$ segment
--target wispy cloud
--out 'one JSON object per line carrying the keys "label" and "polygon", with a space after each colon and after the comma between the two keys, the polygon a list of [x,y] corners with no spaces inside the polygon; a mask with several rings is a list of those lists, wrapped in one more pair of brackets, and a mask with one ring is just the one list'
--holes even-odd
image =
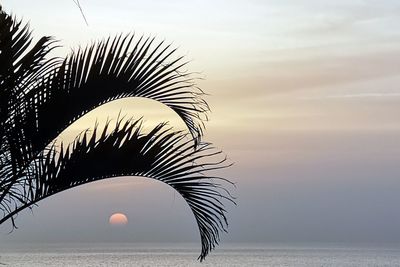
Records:
{"label": "wispy cloud", "polygon": [[396,97],[400,97],[400,93],[357,93],[353,94],[341,94],[335,95],[315,96],[307,96],[299,97],[299,99],[306,100],[311,100],[330,99],[339,99],[358,98],[379,98]]}

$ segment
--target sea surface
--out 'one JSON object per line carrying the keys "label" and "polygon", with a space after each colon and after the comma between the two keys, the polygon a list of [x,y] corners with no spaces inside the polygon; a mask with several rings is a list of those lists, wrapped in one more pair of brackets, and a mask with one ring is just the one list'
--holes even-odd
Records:
{"label": "sea surface", "polygon": [[25,266],[29,267],[42,266],[160,266],[258,266],[305,266],[309,267],[316,266],[400,266],[400,246],[365,246],[319,245],[292,245],[294,246],[263,244],[225,244],[219,247],[209,255],[202,264],[197,261],[200,245],[194,244],[134,244],[96,243],[94,244],[49,244],[45,245],[31,244],[0,244],[0,266]]}

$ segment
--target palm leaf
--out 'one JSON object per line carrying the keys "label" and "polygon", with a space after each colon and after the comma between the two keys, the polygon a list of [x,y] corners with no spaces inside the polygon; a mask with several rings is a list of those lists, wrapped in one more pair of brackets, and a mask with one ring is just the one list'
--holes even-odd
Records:
{"label": "palm leaf", "polygon": [[153,47],[154,39],[141,38],[134,43],[134,35],[129,34],[124,37],[120,36],[93,44],[84,49],[80,49],[67,58],[60,67],[29,92],[23,106],[27,120],[23,124],[26,134],[29,138],[34,152],[39,151],[56,137],[69,125],[88,112],[103,104],[117,99],[129,97],[142,97],[159,101],[172,109],[183,119],[195,140],[199,142],[203,129],[203,119],[209,107],[201,97],[202,92],[196,89],[189,73],[182,73],[182,68],[185,64],[180,57],[172,59],[175,49],[171,50],[169,45],[165,46],[162,42]]}
{"label": "palm leaf", "polygon": [[107,134],[108,124],[100,133],[96,127],[91,137],[87,131],[71,145],[66,148],[61,144],[61,152],[57,154],[53,148],[42,160],[37,160],[31,168],[33,176],[31,183],[28,187],[32,189],[29,193],[29,203],[21,203],[14,212],[7,215],[2,221],[11,218],[13,214],[36,203],[45,198],[71,188],[84,184],[112,177],[123,176],[140,176],[156,179],[174,188],[184,199],[191,209],[197,222],[201,236],[202,250],[199,259],[203,260],[219,241],[220,231],[226,231],[227,223],[223,200],[234,202],[228,191],[224,190],[221,184],[229,182],[222,178],[210,176],[205,174],[213,170],[226,167],[225,158],[221,158],[221,152],[212,148],[210,144],[202,143],[193,151],[192,139],[187,139],[185,134],[178,132],[171,132],[164,124],[160,124],[147,134],[141,134],[141,123],[137,121],[128,121],[124,123],[118,121],[112,133]]}
{"label": "palm leaf", "polygon": [[1,5],[0,8],[0,115],[0,158],[9,165],[0,165],[0,171],[2,175],[1,183],[2,187],[0,191],[0,204],[5,193],[13,186],[25,164],[30,153],[30,148],[26,143],[23,128],[19,127],[25,116],[24,112],[20,107],[21,100],[29,89],[32,88],[39,78],[46,75],[53,68],[57,65],[57,59],[46,60],[46,55],[54,48],[52,39],[49,37],[42,37],[35,45],[31,46],[32,40],[31,33],[28,28],[28,24],[22,25],[22,21],[17,21],[11,16],[2,11]]}

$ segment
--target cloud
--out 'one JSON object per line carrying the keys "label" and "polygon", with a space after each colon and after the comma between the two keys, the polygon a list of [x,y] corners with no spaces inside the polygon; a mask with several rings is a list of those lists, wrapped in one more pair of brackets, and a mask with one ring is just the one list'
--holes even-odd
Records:
{"label": "cloud", "polygon": [[337,99],[356,98],[373,98],[392,97],[400,97],[400,92],[398,93],[366,93],[346,94],[336,95],[316,96],[311,96],[299,97],[299,99],[308,100],[330,99]]}

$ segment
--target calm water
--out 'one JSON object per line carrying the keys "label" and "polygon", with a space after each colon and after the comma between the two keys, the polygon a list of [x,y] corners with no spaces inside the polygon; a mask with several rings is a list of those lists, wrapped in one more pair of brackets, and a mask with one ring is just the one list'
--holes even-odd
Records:
{"label": "calm water", "polygon": [[224,245],[215,251],[202,263],[196,261],[199,247],[193,244],[187,245],[155,245],[119,244],[80,244],[76,245],[70,244],[55,244],[48,246],[27,245],[21,246],[0,244],[0,262],[6,266],[124,266],[258,266],[400,266],[400,247],[373,247],[369,246],[357,247],[347,247],[336,245],[303,246],[253,245],[246,244]]}

